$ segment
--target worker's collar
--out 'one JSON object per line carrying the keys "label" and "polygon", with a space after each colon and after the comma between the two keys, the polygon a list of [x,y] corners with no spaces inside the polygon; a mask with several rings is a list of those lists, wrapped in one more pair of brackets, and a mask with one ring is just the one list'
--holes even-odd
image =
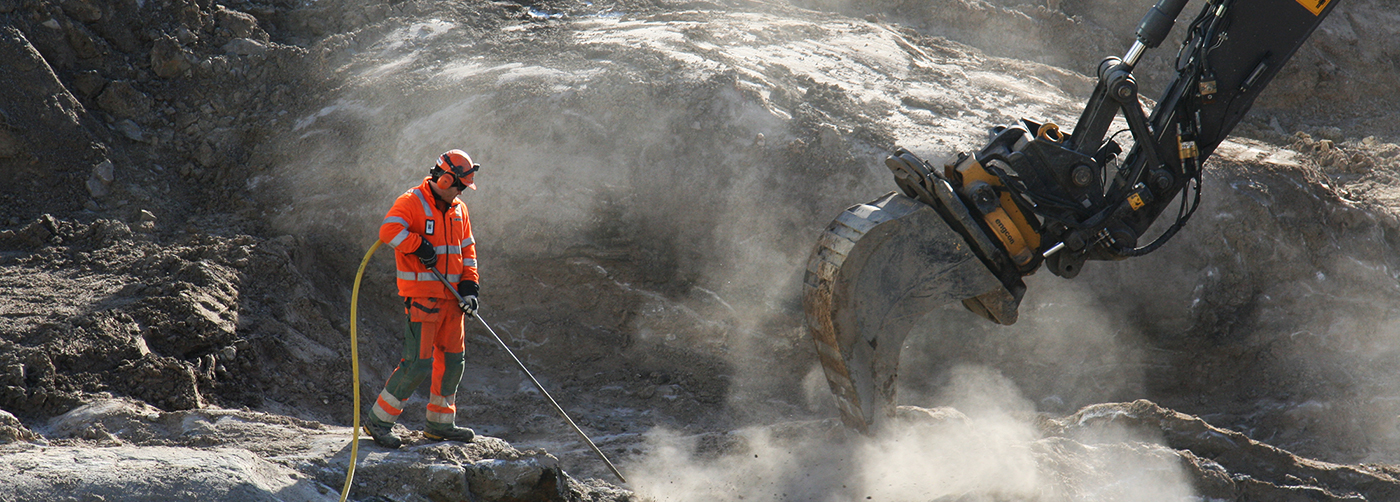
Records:
{"label": "worker's collar", "polygon": [[[438,210],[445,212],[452,207],[453,201],[442,200],[434,190],[434,197]],[[453,200],[455,201],[455,197]]]}
{"label": "worker's collar", "polygon": [[451,207],[456,200],[455,196],[452,200],[443,200],[434,189],[434,184],[430,178],[425,178],[424,182],[420,189],[431,194],[435,202],[436,209],[440,211],[445,212],[451,208]]}

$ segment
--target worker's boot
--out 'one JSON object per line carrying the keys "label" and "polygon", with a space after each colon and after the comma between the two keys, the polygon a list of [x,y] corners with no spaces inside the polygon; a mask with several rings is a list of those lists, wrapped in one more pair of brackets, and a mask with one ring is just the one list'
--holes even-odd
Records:
{"label": "worker's boot", "polygon": [[375,443],[383,447],[394,449],[399,448],[402,444],[402,440],[392,432],[393,424],[382,422],[370,416],[362,425],[363,430],[372,437]]}
{"label": "worker's boot", "polygon": [[475,435],[473,429],[447,424],[443,424],[429,423],[424,432],[424,436],[429,439],[434,440],[441,441],[445,440],[450,441],[471,442]]}

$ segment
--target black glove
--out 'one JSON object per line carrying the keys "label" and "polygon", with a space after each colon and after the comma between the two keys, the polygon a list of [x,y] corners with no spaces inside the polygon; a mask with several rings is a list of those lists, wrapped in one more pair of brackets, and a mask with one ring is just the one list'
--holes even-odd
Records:
{"label": "black glove", "polygon": [[472,316],[478,308],[479,283],[469,280],[463,280],[457,284],[457,293],[463,299],[458,305],[466,315]]}
{"label": "black glove", "polygon": [[477,296],[479,293],[479,285],[476,281],[468,280],[463,280],[458,283],[457,288],[457,293],[464,298],[468,296]]}
{"label": "black glove", "polygon": [[437,256],[434,247],[424,238],[421,242],[419,247],[413,252],[428,269],[434,268],[437,262]]}

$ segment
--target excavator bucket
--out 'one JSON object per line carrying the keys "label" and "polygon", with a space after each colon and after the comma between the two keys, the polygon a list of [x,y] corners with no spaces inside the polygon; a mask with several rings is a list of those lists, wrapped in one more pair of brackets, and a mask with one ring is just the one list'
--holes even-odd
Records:
{"label": "excavator bucket", "polygon": [[821,364],[846,426],[868,433],[895,412],[896,378],[901,347],[911,328],[926,314],[939,306],[960,301],[970,310],[1002,324],[1015,322],[1016,308],[1024,288],[1017,275],[1010,288],[979,255],[979,246],[992,246],[946,182],[928,172],[927,165],[906,153],[904,159],[896,156],[887,161],[901,185],[919,199],[893,192],[869,203],[852,206],[837,217],[819,238],[805,273],[803,298],[805,315]]}

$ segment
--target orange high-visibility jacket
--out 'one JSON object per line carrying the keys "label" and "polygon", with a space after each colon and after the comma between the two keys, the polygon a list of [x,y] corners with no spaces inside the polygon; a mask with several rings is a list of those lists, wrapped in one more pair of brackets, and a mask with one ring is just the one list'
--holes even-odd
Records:
{"label": "orange high-visibility jacket", "polygon": [[455,298],[453,294],[431,273],[413,253],[425,237],[434,248],[439,257],[435,268],[446,276],[453,285],[464,279],[479,282],[475,247],[466,205],[455,197],[446,212],[439,211],[431,187],[431,178],[425,178],[423,183],[398,197],[382,222],[379,232],[379,239],[395,248],[398,290],[401,296],[410,297]]}

